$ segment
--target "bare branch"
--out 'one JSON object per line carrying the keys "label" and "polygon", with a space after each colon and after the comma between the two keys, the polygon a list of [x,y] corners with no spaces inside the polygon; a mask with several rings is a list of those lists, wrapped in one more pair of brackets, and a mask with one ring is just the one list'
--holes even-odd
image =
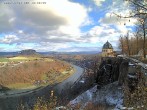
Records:
{"label": "bare branch", "polygon": [[147,15],[147,13],[136,13],[132,15],[126,16],[119,15],[115,13],[112,13],[115,15],[120,18],[131,18],[136,17],[142,15]]}
{"label": "bare branch", "polygon": [[147,12],[147,8],[146,5],[140,4],[142,3],[137,3],[132,0],[128,0],[131,2],[135,5],[140,7],[141,8],[146,10]]}

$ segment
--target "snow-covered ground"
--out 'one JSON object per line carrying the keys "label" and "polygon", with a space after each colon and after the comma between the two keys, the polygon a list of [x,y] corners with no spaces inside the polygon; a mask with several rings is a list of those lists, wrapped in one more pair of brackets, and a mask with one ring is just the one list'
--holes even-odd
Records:
{"label": "snow-covered ground", "polygon": [[82,108],[81,109],[85,107],[88,102],[91,102],[95,104],[106,104],[112,106],[114,106],[113,110],[118,110],[123,109],[123,105],[122,107],[123,101],[123,90],[118,86],[118,82],[113,82],[115,83],[109,84],[107,85],[101,88],[102,89],[97,89],[97,86],[95,86],[92,88],[83,93],[79,96],[73,100],[71,102],[70,100],[70,105],[73,106],[74,106],[79,103],[82,104]]}

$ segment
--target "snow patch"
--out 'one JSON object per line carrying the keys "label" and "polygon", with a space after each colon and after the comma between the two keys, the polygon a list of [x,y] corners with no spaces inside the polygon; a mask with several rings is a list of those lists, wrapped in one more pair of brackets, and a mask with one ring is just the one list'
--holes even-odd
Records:
{"label": "snow patch", "polygon": [[92,88],[88,90],[76,98],[74,100],[70,101],[70,105],[72,106],[76,106],[75,105],[80,103],[82,106],[83,107],[84,105],[85,107],[88,102],[91,102],[95,104],[106,104],[111,105],[116,107],[113,109],[118,110],[123,107],[123,94],[122,89],[119,89],[118,84],[117,82],[114,83],[110,84],[105,86],[100,89],[97,89],[97,86],[95,86]]}

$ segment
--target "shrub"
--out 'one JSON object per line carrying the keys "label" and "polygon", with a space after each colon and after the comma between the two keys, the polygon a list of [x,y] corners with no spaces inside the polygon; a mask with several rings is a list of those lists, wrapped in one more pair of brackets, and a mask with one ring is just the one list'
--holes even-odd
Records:
{"label": "shrub", "polygon": [[141,67],[137,67],[137,74],[139,74],[137,88],[136,86],[135,90],[132,92],[131,93],[128,87],[129,86],[125,86],[124,93],[124,106],[128,108],[132,108],[133,106],[133,109],[141,110],[145,110],[147,107],[147,93],[145,85],[145,77],[143,73],[141,73],[140,68]]}

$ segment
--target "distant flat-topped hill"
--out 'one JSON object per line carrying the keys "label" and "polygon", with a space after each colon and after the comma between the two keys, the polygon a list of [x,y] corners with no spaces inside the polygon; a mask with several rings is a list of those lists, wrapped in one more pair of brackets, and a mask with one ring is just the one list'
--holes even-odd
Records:
{"label": "distant flat-topped hill", "polygon": [[27,50],[23,50],[19,52],[19,55],[37,55],[40,54],[35,51],[37,50],[29,49],[25,49]]}

